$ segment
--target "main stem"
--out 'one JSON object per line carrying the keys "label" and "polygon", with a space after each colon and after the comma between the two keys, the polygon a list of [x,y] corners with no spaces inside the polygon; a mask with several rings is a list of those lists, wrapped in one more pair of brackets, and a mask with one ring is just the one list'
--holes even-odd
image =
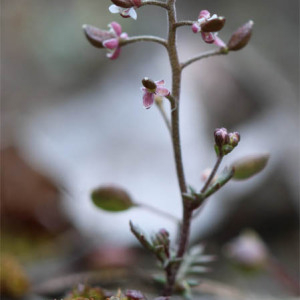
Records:
{"label": "main stem", "polygon": [[[180,138],[179,125],[180,90],[181,82],[181,73],[182,71],[178,56],[176,44],[176,29],[174,25],[177,22],[176,17],[176,9],[175,4],[176,0],[168,0],[167,5],[169,26],[168,41],[168,51],[172,73],[172,95],[175,101],[172,106],[171,120],[172,130],[172,139],[177,175],[181,195],[187,193],[187,189],[185,179],[182,159]],[[186,202],[182,195],[183,211],[183,218],[181,227],[177,252],[176,256],[179,258],[183,257],[186,250],[190,231],[190,226],[192,214],[192,210]],[[166,268],[167,278],[167,284],[164,291],[164,296],[170,296],[173,291],[177,273],[180,266],[180,261],[179,263],[170,265]]]}

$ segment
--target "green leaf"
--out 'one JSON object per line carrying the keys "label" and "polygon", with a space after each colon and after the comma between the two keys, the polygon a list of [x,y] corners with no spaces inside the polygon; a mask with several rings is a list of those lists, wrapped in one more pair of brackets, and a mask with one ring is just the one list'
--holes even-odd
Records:
{"label": "green leaf", "polygon": [[115,186],[104,186],[106,187],[101,187],[97,189],[92,192],[91,197],[93,202],[97,207],[102,209],[106,211],[115,212],[119,212],[127,210],[135,205],[128,193],[123,189]]}
{"label": "green leaf", "polygon": [[233,179],[240,180],[247,179],[253,176],[258,173],[264,169],[268,161],[270,156],[267,152],[263,154],[253,155],[242,158],[236,161],[232,164],[234,171]]}

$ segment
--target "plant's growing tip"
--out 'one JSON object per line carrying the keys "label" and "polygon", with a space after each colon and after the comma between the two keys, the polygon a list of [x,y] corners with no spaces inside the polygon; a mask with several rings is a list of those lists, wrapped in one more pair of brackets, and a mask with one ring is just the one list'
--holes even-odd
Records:
{"label": "plant's growing tip", "polygon": [[225,128],[216,128],[214,132],[215,146],[215,150],[218,156],[223,156],[229,154],[238,144],[240,140],[240,135],[238,132],[228,133],[227,129]]}

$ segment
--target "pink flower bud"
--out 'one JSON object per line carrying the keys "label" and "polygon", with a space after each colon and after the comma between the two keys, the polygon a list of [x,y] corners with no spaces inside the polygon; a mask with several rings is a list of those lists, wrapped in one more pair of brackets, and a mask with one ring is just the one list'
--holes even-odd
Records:
{"label": "pink flower bud", "polygon": [[233,146],[231,147],[236,147],[238,144],[240,140],[240,134],[237,132],[232,132],[234,133],[229,133],[229,145]]}
{"label": "pink flower bud", "polygon": [[251,37],[252,33],[253,23],[254,25],[253,21],[250,20],[236,31],[231,37],[227,45],[229,50],[234,51],[240,50],[241,49],[247,45]]}
{"label": "pink flower bud", "polygon": [[101,48],[105,48],[109,50],[109,53],[107,53],[107,57],[113,60],[114,59],[118,58],[121,50],[120,46],[120,41],[127,39],[128,37],[127,33],[122,33],[122,28],[120,24],[116,22],[111,22],[108,26],[111,30],[101,30],[95,27],[88,25],[83,25],[84,32],[86,36],[90,43],[96,47]]}
{"label": "pink flower bud", "polygon": [[228,143],[229,142],[229,138],[228,133],[226,128],[216,128],[214,132],[214,136],[216,145],[220,147]]}
{"label": "pink flower bud", "polygon": [[114,34],[111,32],[99,29],[99,28],[89,25],[85,25],[87,24],[83,25],[83,29],[86,37],[90,43],[94,46],[98,48],[103,48],[103,41],[110,39],[114,37]]}

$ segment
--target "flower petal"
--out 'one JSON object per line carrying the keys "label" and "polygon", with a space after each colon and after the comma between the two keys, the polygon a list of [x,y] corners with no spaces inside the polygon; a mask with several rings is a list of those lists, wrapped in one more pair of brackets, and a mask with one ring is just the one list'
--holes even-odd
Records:
{"label": "flower petal", "polygon": [[143,104],[146,109],[148,109],[153,105],[154,101],[154,93],[149,93],[151,92],[146,91],[143,96]]}
{"label": "flower petal", "polygon": [[109,25],[109,26],[114,32],[117,36],[120,36],[122,32],[122,28],[120,24],[116,22],[111,22]]}
{"label": "flower petal", "polygon": [[109,6],[109,11],[112,13],[120,13],[120,9],[122,9],[116,5],[113,4]]}
{"label": "flower petal", "polygon": [[214,42],[215,41],[215,37],[214,33],[210,32],[201,32],[202,38],[205,42],[210,44]]}
{"label": "flower petal", "polygon": [[124,34],[123,32],[120,36],[121,39],[126,39],[124,40],[128,39],[128,34],[124,32]]}
{"label": "flower petal", "polygon": [[207,10],[204,10],[200,11],[198,19],[204,18],[207,19],[210,17],[210,12]]}
{"label": "flower petal", "polygon": [[193,23],[192,27],[191,27],[193,32],[196,33],[200,32],[200,27],[198,22],[194,22],[196,23]]}
{"label": "flower petal", "polygon": [[225,48],[226,46],[226,45],[223,40],[216,36],[215,39],[214,44],[220,47]]}
{"label": "flower petal", "polygon": [[130,8],[128,12],[128,14],[132,19],[136,20],[137,18],[137,14],[134,8]]}
{"label": "flower petal", "polygon": [[119,40],[116,38],[112,38],[114,39],[109,39],[103,42],[103,46],[108,49],[115,49],[117,48],[119,44]]}
{"label": "flower petal", "polygon": [[119,57],[121,49],[119,46],[118,48],[117,48],[111,52],[107,53],[107,57],[112,60],[117,59]]}
{"label": "flower petal", "polygon": [[156,89],[156,94],[159,96],[165,97],[169,95],[170,93],[170,92],[167,88],[160,86],[159,85]]}
{"label": "flower petal", "polygon": [[155,84],[159,86],[166,84],[165,83],[165,81],[163,80],[159,80],[161,81],[155,81]]}

